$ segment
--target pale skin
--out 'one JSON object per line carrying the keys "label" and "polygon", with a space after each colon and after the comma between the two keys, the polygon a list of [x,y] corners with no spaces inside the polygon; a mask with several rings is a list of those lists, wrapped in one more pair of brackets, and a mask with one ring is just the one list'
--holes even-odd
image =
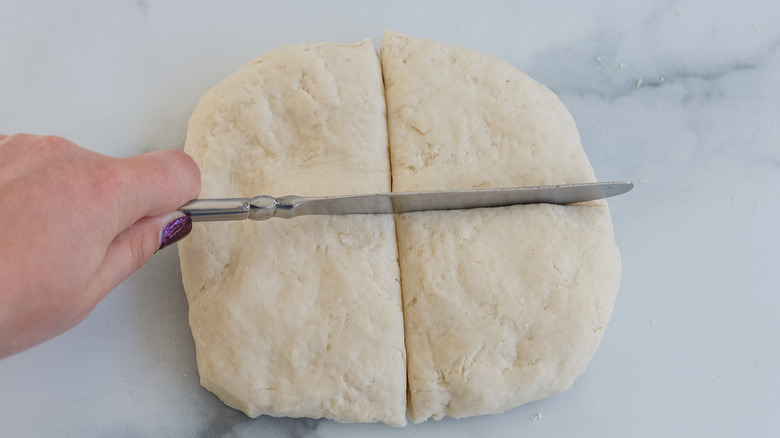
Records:
{"label": "pale skin", "polygon": [[80,323],[108,293],[150,259],[159,248],[161,229],[174,218],[176,209],[198,195],[200,188],[200,172],[193,160],[182,151],[166,150],[125,158],[114,158],[89,151],[63,138],[20,134],[11,136],[0,135],[0,358],[17,353],[53,337]]}

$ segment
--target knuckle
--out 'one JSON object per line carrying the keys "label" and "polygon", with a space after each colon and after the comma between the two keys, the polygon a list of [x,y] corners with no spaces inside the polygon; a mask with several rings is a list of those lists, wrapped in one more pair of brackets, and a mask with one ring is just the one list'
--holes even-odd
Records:
{"label": "knuckle", "polygon": [[170,154],[170,155],[176,162],[177,167],[179,167],[183,169],[192,176],[200,176],[200,171],[198,167],[191,156],[185,152],[177,149],[173,149],[166,152]]}
{"label": "knuckle", "polygon": [[75,149],[76,145],[72,142],[62,137],[52,135],[36,136],[32,135],[31,141],[37,143],[38,147],[43,149],[48,152],[52,153],[69,152]]}
{"label": "knuckle", "polygon": [[156,168],[157,172],[156,178],[159,178],[167,187],[176,188],[180,195],[178,196],[186,196],[191,199],[197,196],[200,191],[200,169],[191,156],[182,150],[174,149],[157,152],[155,159],[157,164]]}
{"label": "knuckle", "polygon": [[175,150],[178,159],[181,164],[180,167],[184,172],[185,183],[190,187],[191,195],[193,197],[197,196],[200,191],[200,186],[201,174],[199,166],[197,165],[192,157],[183,151],[179,150]]}
{"label": "knuckle", "polygon": [[63,146],[73,144],[70,141],[62,137],[54,135],[44,135],[39,137],[38,137],[40,142],[45,144],[49,144],[55,146]]}

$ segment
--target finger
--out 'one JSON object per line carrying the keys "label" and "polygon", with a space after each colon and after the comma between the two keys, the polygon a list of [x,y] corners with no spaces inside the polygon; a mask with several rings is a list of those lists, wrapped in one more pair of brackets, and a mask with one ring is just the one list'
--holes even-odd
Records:
{"label": "finger", "polygon": [[144,218],[136,222],[121,233],[117,235],[107,249],[103,261],[92,280],[98,293],[104,295],[118,285],[147,262],[160,247],[169,245],[189,234],[192,222],[180,213],[170,213],[165,215]]}
{"label": "finger", "polygon": [[9,136],[1,134],[0,134],[0,141],[6,140],[5,139]]}
{"label": "finger", "polygon": [[179,150],[165,150],[119,159],[118,184],[107,195],[113,197],[117,216],[117,232],[123,230],[143,217],[163,215],[172,212],[197,196],[200,190],[200,170],[189,155]]}

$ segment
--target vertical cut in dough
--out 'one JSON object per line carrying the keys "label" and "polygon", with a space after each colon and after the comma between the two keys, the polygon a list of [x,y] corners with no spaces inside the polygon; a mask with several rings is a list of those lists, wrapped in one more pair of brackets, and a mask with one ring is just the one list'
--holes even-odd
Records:
{"label": "vertical cut in dough", "polygon": [[[289,220],[252,221],[197,224],[191,236],[179,244],[184,285],[190,307],[190,320],[202,384],[228,404],[254,417],[261,415],[326,418],[344,422],[384,422],[398,427],[406,424],[406,394],[405,351],[396,240],[393,217],[360,215],[344,217],[306,217]],[[295,45],[272,51],[244,66],[205,95],[190,120],[185,149],[202,168],[202,197],[273,195],[327,195],[390,191],[390,176],[383,85],[378,56],[371,40],[349,45],[327,44]]]}
{"label": "vertical cut in dough", "polygon": [[[573,206],[539,205],[451,212],[436,212],[405,214],[396,219],[402,284],[408,364],[409,412],[412,421],[497,413],[566,390],[582,372],[597,348],[609,320],[620,282],[620,259],[606,202],[601,201]],[[572,117],[552,92],[502,60],[459,47],[387,31],[382,42],[381,54],[387,104],[393,191],[525,186],[594,181],[593,171],[582,148]]]}

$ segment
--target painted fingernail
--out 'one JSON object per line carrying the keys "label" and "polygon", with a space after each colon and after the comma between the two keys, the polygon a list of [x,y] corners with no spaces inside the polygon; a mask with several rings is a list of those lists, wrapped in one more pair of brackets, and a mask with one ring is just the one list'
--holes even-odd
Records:
{"label": "painted fingernail", "polygon": [[160,244],[158,250],[166,247],[180,240],[189,234],[192,229],[192,219],[188,216],[183,216],[173,220],[166,225],[161,232],[160,237]]}

